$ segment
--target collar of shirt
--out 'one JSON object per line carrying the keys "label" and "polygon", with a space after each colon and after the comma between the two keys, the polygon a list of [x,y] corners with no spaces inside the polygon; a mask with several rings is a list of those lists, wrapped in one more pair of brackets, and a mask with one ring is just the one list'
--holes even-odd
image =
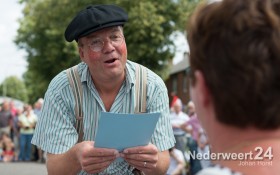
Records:
{"label": "collar of shirt", "polygon": [[[127,60],[126,67],[126,78],[124,83],[125,83],[126,92],[127,94],[134,85],[135,83],[135,66],[134,66],[132,61]],[[86,63],[82,62],[83,63],[80,63],[78,67],[78,71],[81,76],[81,81],[82,83],[85,82],[89,84],[92,84],[92,80],[91,77],[90,72]]]}

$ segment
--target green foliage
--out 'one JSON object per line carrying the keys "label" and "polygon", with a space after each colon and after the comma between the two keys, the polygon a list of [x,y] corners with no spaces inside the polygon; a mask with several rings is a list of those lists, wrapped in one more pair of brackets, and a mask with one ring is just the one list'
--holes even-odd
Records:
{"label": "green foliage", "polygon": [[20,25],[16,39],[16,44],[27,51],[28,70],[24,77],[28,88],[30,99],[37,99],[43,96],[51,79],[58,73],[63,70],[76,64],[80,61],[76,42],[67,43],[64,38],[64,32],[68,24],[78,11],[91,4],[116,4],[124,8],[129,13],[129,20],[124,29],[128,51],[128,59],[135,61],[146,66],[154,71],[164,79],[168,77],[168,66],[174,55],[174,41],[170,40],[170,35],[175,31],[184,31],[187,18],[190,12],[193,8],[200,0],[85,0],[81,1],[75,0],[20,0],[25,6],[23,12],[24,16],[20,21]]}
{"label": "green foliage", "polygon": [[5,96],[13,98],[26,102],[28,101],[27,90],[25,85],[22,80],[21,80],[15,76],[10,76],[5,79],[0,86],[0,92],[2,96]]}

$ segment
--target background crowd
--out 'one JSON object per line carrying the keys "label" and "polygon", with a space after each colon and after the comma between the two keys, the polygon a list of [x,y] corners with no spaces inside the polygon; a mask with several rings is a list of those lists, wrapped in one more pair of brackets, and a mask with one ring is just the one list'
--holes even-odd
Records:
{"label": "background crowd", "polygon": [[182,101],[175,93],[171,93],[172,99],[170,105],[170,117],[174,135],[176,142],[175,147],[169,150],[170,151],[171,161],[170,166],[167,173],[169,175],[184,175],[186,174],[191,175],[195,174],[202,169],[210,166],[210,160],[202,160],[194,159],[190,154],[196,155],[197,153],[201,153],[201,154],[209,152],[209,146],[207,137],[201,125],[200,124],[195,111],[195,105],[191,100],[185,107],[182,102]]}
{"label": "background crowd", "polygon": [[[172,95],[173,98],[170,103],[170,118],[176,142],[175,146],[169,150],[171,159],[169,168],[167,174],[172,175],[178,174],[179,175],[191,175],[195,174],[200,170],[210,165],[209,160],[201,160],[193,159],[190,155],[190,153],[203,153],[209,151],[209,147],[207,138],[196,116],[194,103],[191,100],[185,107],[180,99],[173,92]],[[0,161],[5,162],[30,161],[35,161],[43,163],[45,162],[45,157],[41,149],[31,144],[31,141],[36,123],[40,114],[41,108],[44,100],[40,97],[32,106],[28,104],[24,105],[23,108],[15,107],[14,102],[12,101],[5,101],[1,104],[0,113],[0,131],[1,135],[0,140]]]}
{"label": "background crowd", "polygon": [[[37,161],[42,163],[45,162],[45,157],[43,151],[31,144],[31,141],[36,123],[40,114],[41,108],[44,100],[40,98],[32,105],[27,104],[22,107],[15,107],[15,106],[13,101],[5,101],[1,104],[0,111],[0,131],[1,135],[0,140],[0,161],[5,162],[30,161]],[[197,118],[194,104],[190,101],[185,107],[180,99],[174,94],[172,94],[173,98],[170,104],[170,118],[176,142],[175,147],[169,150],[171,158],[169,169],[167,173],[169,175],[179,174],[184,175],[191,175],[196,173],[200,170],[209,166],[210,162],[207,160],[201,160],[193,159],[190,155],[190,153],[202,153],[210,151],[207,138]]]}
{"label": "background crowd", "polygon": [[2,103],[0,109],[0,161],[6,162],[29,161],[33,161],[44,162],[45,160],[42,151],[38,148],[32,145],[31,141],[38,118],[40,114],[41,108],[43,103],[43,99],[41,98],[35,102],[33,106],[29,104],[26,104],[22,107],[16,107],[13,101],[9,101],[7,100]]}
{"label": "background crowd", "polygon": [[[15,107],[13,101],[5,101],[1,104],[0,113],[0,131],[1,135],[0,140],[0,161],[5,162],[28,161],[37,161],[42,163],[45,162],[45,157],[43,151],[31,144],[31,141],[36,123],[40,114],[41,108],[44,100],[41,98],[35,102],[33,106],[27,104],[20,108]],[[190,101],[185,107],[180,99],[174,94],[172,94],[173,98],[170,107],[170,117],[174,134],[176,141],[175,147],[169,150],[171,158],[170,166],[167,174],[173,175],[174,174],[191,175],[196,173],[201,169],[209,166],[210,162],[206,160],[201,160],[193,159],[190,155],[190,153],[201,153],[209,151],[209,147],[206,135],[205,135],[196,115],[194,103]]]}

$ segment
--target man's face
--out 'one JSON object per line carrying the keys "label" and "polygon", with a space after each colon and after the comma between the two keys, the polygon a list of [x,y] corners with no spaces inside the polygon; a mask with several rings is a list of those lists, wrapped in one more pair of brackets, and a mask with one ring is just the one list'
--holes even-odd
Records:
{"label": "man's face", "polygon": [[8,102],[4,102],[2,107],[4,111],[8,111],[9,109],[9,103]]}
{"label": "man's face", "polygon": [[127,50],[125,40],[123,34],[122,27],[110,27],[94,32],[87,36],[79,39],[79,43],[81,43],[83,47],[79,47],[79,51],[81,59],[87,64],[90,70],[92,76],[94,80],[98,79],[102,79],[104,81],[111,81],[123,76],[124,78],[125,66],[127,59]]}
{"label": "man's face", "polygon": [[181,111],[181,105],[180,105],[177,103],[175,103],[174,106],[174,110],[177,114],[178,113]]}
{"label": "man's face", "polygon": [[191,117],[195,112],[195,108],[193,104],[189,104],[188,107],[188,113]]}

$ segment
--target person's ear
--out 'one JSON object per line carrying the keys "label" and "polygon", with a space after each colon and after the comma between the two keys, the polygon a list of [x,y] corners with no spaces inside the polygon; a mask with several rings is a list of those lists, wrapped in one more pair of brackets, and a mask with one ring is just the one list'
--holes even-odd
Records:
{"label": "person's ear", "polygon": [[84,52],[83,47],[78,47],[79,51],[80,59],[83,60],[84,56]]}
{"label": "person's ear", "polygon": [[198,100],[200,101],[200,105],[201,103],[204,107],[208,106],[211,101],[211,96],[205,80],[203,73],[200,71],[198,70],[194,72],[195,80],[196,80],[195,85],[194,85],[196,89],[196,93],[197,99]]}

